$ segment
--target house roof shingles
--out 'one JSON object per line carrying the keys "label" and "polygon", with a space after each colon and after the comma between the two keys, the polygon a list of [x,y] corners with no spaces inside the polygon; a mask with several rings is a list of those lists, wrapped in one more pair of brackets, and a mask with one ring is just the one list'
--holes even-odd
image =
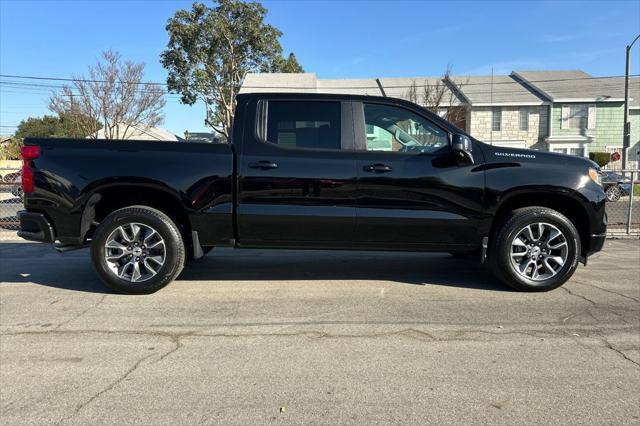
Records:
{"label": "house roof shingles", "polygon": [[[599,102],[622,101],[624,97],[624,78],[594,78],[581,70],[562,70],[558,71],[515,71],[510,75],[478,76],[451,76],[446,84],[440,77],[421,77],[365,79],[317,79],[315,73],[288,74],[284,73],[260,74],[248,74],[239,93],[262,92],[351,94],[377,96],[384,96],[407,99],[411,85],[415,83],[419,99],[425,85],[445,84],[442,107],[467,103],[473,106],[541,105],[547,102]],[[640,108],[640,78],[633,76],[630,80],[630,108],[635,109]]]}
{"label": "house roof shingles", "polygon": [[[180,141],[179,137],[165,129],[158,127],[138,126],[132,125],[128,126],[122,123],[117,125],[119,135],[124,135],[126,131],[126,140],[146,140],[169,141]],[[93,134],[87,137],[87,139],[91,138],[100,139],[105,139],[105,129],[103,128]]]}
{"label": "house roof shingles", "polygon": [[510,105],[540,105],[544,103],[544,100],[525,88],[517,81],[510,76],[502,75],[495,75],[493,76],[453,76],[449,78],[467,100],[473,106]]}
{"label": "house roof shingles", "polygon": [[[384,96],[407,99],[410,87],[415,82],[419,97],[423,88],[426,84],[435,85],[438,81],[444,85],[441,79],[432,77],[361,79],[317,79],[315,73],[288,74],[284,73],[262,74],[255,74],[250,73],[246,77],[239,93],[286,92],[340,94],[349,94],[375,96]],[[459,104],[458,99],[445,87],[443,106],[448,106],[450,98],[454,100],[453,104]]]}
{"label": "house roof shingles", "polygon": [[455,94],[441,77],[408,77],[406,78],[380,78],[379,80],[386,96],[391,97],[409,100],[409,92],[413,84],[415,84],[419,103],[423,96],[424,88],[428,86],[433,87],[442,87],[442,100],[440,106],[445,107],[459,105],[462,100]]}
{"label": "house roof shingles", "polygon": [[562,70],[560,71],[515,71],[511,74],[531,87],[549,100],[555,102],[597,102],[620,101],[624,100],[624,92],[623,87],[612,78],[594,78],[589,74],[579,70]]}

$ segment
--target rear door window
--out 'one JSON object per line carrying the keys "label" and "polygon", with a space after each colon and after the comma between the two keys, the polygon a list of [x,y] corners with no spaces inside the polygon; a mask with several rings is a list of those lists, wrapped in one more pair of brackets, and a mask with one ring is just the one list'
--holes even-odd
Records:
{"label": "rear door window", "polygon": [[340,135],[340,121],[341,109],[339,102],[290,101],[269,101],[267,105],[267,124],[266,141],[282,147],[293,148],[330,149],[339,150],[341,146]]}

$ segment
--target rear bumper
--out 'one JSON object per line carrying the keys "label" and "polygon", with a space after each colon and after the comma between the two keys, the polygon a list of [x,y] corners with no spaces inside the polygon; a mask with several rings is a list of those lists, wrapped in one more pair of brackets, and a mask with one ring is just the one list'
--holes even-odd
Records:
{"label": "rear bumper", "polygon": [[17,234],[20,237],[26,240],[48,243],[53,243],[55,239],[54,230],[44,214],[25,211],[19,211],[17,215],[20,221],[20,229]]}

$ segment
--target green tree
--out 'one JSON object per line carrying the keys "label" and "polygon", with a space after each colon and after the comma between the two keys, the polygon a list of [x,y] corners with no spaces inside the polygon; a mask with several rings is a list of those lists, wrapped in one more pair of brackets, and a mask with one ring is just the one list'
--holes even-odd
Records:
{"label": "green tree", "polygon": [[54,137],[59,136],[60,130],[60,120],[58,117],[50,115],[45,115],[42,117],[30,117],[20,122],[17,128],[17,130],[14,136],[17,138],[22,139],[26,137]]}
{"label": "green tree", "polygon": [[280,58],[275,62],[273,72],[290,73],[303,73],[304,71],[302,67],[298,62],[296,57],[294,53],[290,53],[287,59]]}
{"label": "green tree", "polygon": [[[51,137],[84,138],[88,135],[79,124],[82,121],[87,121],[86,117],[81,117],[70,115],[55,116],[51,115],[45,115],[42,117],[30,117],[20,122],[18,126],[14,137],[20,139],[27,137]],[[95,122],[95,127],[100,128],[100,123]]]}
{"label": "green tree", "polygon": [[198,99],[204,102],[206,109],[206,124],[225,137],[229,137],[235,106],[235,98],[247,73],[252,72],[303,72],[294,55],[283,58],[279,39],[282,34],[278,29],[264,22],[266,10],[259,2],[246,3],[239,0],[219,0],[211,7],[195,2],[190,10],[179,10],[169,19],[166,27],[169,37],[167,48],[161,55],[161,63],[168,71],[167,83],[169,91],[181,94],[181,102],[192,106]]}

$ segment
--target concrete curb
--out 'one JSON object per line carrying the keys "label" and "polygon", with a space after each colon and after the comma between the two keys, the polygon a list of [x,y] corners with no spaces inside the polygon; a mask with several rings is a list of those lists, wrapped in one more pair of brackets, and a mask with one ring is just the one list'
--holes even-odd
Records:
{"label": "concrete curb", "polygon": [[625,232],[617,232],[607,233],[607,239],[640,239],[640,232],[638,231],[632,231],[629,235]]}

